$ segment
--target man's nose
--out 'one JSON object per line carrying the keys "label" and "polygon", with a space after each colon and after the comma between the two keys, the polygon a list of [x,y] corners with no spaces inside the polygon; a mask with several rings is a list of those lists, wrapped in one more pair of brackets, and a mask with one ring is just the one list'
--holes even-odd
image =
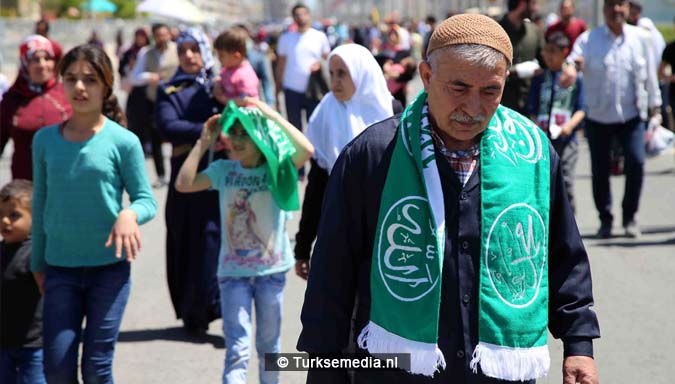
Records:
{"label": "man's nose", "polygon": [[471,92],[465,100],[463,110],[472,117],[479,115],[481,111],[481,102],[480,95],[476,92]]}

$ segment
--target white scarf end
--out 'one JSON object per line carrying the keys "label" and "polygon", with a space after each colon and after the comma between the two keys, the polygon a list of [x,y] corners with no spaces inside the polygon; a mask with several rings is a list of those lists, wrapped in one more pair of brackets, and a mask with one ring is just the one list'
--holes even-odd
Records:
{"label": "white scarf end", "polygon": [[550,368],[550,359],[548,347],[546,345],[537,347],[527,348],[516,348],[500,346],[492,344],[480,342],[474,350],[470,366],[474,373],[477,373],[479,363],[482,372],[487,376],[503,380],[514,381],[526,381],[540,378],[546,376]]}
{"label": "white scarf end", "polygon": [[410,366],[408,372],[419,375],[433,377],[436,372],[446,368],[446,364],[443,353],[436,344],[420,342],[407,339],[388,331],[375,323],[370,321],[362,330],[357,339],[358,346],[372,354],[410,354]]}

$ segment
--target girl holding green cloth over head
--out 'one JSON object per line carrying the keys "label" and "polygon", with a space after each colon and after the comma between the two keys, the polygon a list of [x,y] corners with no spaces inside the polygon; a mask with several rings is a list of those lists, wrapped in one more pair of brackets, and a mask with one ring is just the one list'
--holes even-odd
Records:
{"label": "girl holding green cloth over head", "polygon": [[[251,309],[254,301],[256,310],[256,347],[260,360],[260,383],[279,383],[279,373],[265,370],[263,353],[280,353],[280,333],[282,294],[285,283],[285,274],[293,265],[292,251],[286,229],[286,222],[290,217],[289,211],[299,209],[297,186],[297,170],[312,156],[314,148],[301,132],[263,102],[252,98],[244,98],[245,102],[253,107],[238,107],[231,101],[222,114],[211,117],[205,124],[201,135],[182,166],[177,178],[175,187],[180,192],[187,193],[212,189],[218,191],[222,224],[221,245],[217,272],[226,345],[226,354],[223,383],[245,382],[251,339]],[[230,143],[229,160],[217,160],[201,173],[196,173],[199,161],[223,130]]]}

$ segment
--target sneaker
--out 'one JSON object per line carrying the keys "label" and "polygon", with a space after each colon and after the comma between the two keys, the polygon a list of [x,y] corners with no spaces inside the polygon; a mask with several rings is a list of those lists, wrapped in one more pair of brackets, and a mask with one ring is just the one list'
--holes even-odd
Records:
{"label": "sneaker", "polygon": [[624,225],[625,235],[630,238],[639,238],[642,234],[640,229],[636,222],[637,221],[631,221]]}
{"label": "sneaker", "polygon": [[605,224],[603,223],[599,229],[597,233],[597,238],[604,239],[608,239],[612,237],[611,232],[612,228],[611,224]]}
{"label": "sneaker", "polygon": [[164,186],[168,185],[169,181],[164,177],[159,177],[156,182],[152,184],[152,188],[157,189],[163,188]]}

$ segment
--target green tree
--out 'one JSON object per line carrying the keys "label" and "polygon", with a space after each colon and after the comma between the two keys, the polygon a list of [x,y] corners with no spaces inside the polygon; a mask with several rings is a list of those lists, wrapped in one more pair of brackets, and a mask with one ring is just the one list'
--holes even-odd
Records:
{"label": "green tree", "polygon": [[67,16],[67,11],[71,6],[79,10],[81,6],[85,0],[43,0],[42,4],[43,8],[54,12],[60,16]]}
{"label": "green tree", "polygon": [[111,2],[117,5],[117,10],[114,15],[115,17],[125,19],[131,19],[135,18],[136,14],[135,7],[136,9],[136,2],[132,0],[111,0]]}
{"label": "green tree", "polygon": [[668,43],[674,41],[675,41],[675,27],[674,23],[671,23],[667,24],[658,24],[657,27],[663,36],[667,44]]}

